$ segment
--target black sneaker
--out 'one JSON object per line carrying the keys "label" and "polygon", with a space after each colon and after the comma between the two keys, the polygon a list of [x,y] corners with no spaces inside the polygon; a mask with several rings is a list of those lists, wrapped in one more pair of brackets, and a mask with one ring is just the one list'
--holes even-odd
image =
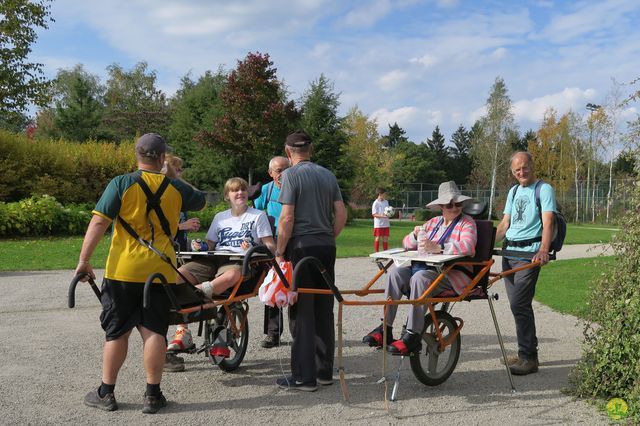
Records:
{"label": "black sneaker", "polygon": [[[368,334],[363,337],[362,342],[369,345],[371,347],[381,348],[383,345],[383,325],[381,324],[373,330]],[[390,345],[393,341],[392,331],[392,327],[387,326],[387,345]]]}
{"label": "black sneaker", "polygon": [[181,372],[185,370],[184,358],[178,356],[174,353],[168,352],[166,354],[164,367],[163,371],[168,372]]}
{"label": "black sneaker", "polygon": [[305,383],[297,381],[292,377],[288,377],[286,378],[280,378],[276,380],[276,384],[282,389],[290,390],[295,390],[309,392],[314,392],[319,388],[315,382],[311,382]]}
{"label": "black sneaker", "polygon": [[260,344],[261,347],[267,349],[279,346],[280,345],[280,341],[279,337],[275,336],[267,335],[262,341]]}
{"label": "black sneaker", "polygon": [[161,392],[159,395],[155,396],[146,395],[145,392],[142,412],[149,414],[154,414],[158,412],[162,408],[167,406],[167,400]]}
{"label": "black sneaker", "polygon": [[118,406],[115,397],[113,393],[107,393],[104,397],[100,397],[99,394],[98,389],[90,391],[85,397],[84,400],[85,405],[96,408],[106,411],[114,411],[118,409]]}

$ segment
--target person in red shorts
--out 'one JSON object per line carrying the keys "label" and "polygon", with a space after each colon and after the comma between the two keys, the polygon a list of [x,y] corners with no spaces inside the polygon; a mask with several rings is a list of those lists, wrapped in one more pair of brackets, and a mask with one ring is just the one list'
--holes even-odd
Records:
{"label": "person in red shorts", "polygon": [[386,192],[385,188],[380,187],[376,189],[378,195],[372,206],[372,216],[374,219],[374,250],[379,252],[380,240],[382,240],[383,250],[388,250],[388,244],[390,221],[384,210],[389,206],[389,204],[386,198]]}

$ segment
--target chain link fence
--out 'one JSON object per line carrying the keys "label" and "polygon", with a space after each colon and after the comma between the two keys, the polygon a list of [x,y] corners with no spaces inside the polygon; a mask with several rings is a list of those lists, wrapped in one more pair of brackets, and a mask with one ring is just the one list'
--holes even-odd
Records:
{"label": "chain link fence", "polygon": [[[586,181],[579,181],[577,187],[573,184],[570,189],[563,191],[556,190],[556,198],[567,220],[571,222],[582,222],[607,223],[607,206],[609,202],[608,223],[615,222],[616,218],[621,217],[630,209],[631,193],[634,187],[634,179],[613,179],[612,184],[611,197],[608,199],[609,181],[604,179],[588,185]],[[426,204],[437,198],[439,184],[413,183],[408,183],[403,185],[393,193],[398,195],[393,197],[390,202],[396,209],[401,211],[401,217],[409,217],[417,208],[424,208]],[[489,202],[490,196],[490,189],[471,185],[459,185],[463,194],[471,197],[475,200]],[[494,217],[501,218],[506,198],[511,186],[501,188],[497,188],[494,195]]]}

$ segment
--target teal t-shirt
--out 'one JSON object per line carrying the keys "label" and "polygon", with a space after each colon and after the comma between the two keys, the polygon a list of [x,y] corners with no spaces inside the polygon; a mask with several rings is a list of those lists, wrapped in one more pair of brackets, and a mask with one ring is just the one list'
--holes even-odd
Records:
{"label": "teal t-shirt", "polygon": [[[510,215],[510,225],[506,233],[507,240],[519,241],[538,237],[542,235],[542,224],[536,203],[535,194],[536,181],[531,185],[524,187],[519,185],[510,189],[503,213]],[[540,203],[542,212],[552,211],[556,212],[556,202],[553,188],[548,183],[542,183],[540,190]],[[525,247],[509,247],[509,250],[532,252],[538,251],[540,246],[540,241]]]}

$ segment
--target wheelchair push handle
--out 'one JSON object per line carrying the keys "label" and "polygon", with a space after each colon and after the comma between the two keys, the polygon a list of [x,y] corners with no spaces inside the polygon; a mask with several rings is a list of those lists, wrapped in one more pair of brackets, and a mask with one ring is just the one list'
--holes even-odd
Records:
{"label": "wheelchair push handle", "polygon": [[266,245],[261,244],[259,245],[253,246],[247,250],[244,257],[242,267],[242,274],[245,278],[250,275],[250,263],[254,254],[261,254],[266,255],[268,259],[273,259],[274,257],[273,253],[268,249]]}
{"label": "wheelchair push handle", "polygon": [[294,268],[292,282],[292,291],[296,291],[298,287],[297,283],[300,279],[301,271],[304,265],[309,264],[309,266],[315,267],[321,274],[327,286],[332,292],[337,301],[341,303],[344,300],[339,290],[335,285],[321,261],[317,258],[312,256],[307,256],[298,262]]}
{"label": "wheelchair push handle", "polygon": [[88,273],[80,273],[75,275],[70,284],[68,291],[68,308],[75,308],[75,292],[77,285],[83,278],[88,277],[88,282],[99,301],[100,299],[100,291],[97,286],[94,280],[90,277]]}
{"label": "wheelchair push handle", "polygon": [[[165,277],[162,273],[156,272],[148,277],[145,283],[143,290],[143,307],[148,310],[151,306],[151,289],[156,279],[160,280],[161,284],[167,285],[168,283]],[[167,294],[173,306],[176,306],[176,302],[174,297],[170,296],[168,291]]]}

